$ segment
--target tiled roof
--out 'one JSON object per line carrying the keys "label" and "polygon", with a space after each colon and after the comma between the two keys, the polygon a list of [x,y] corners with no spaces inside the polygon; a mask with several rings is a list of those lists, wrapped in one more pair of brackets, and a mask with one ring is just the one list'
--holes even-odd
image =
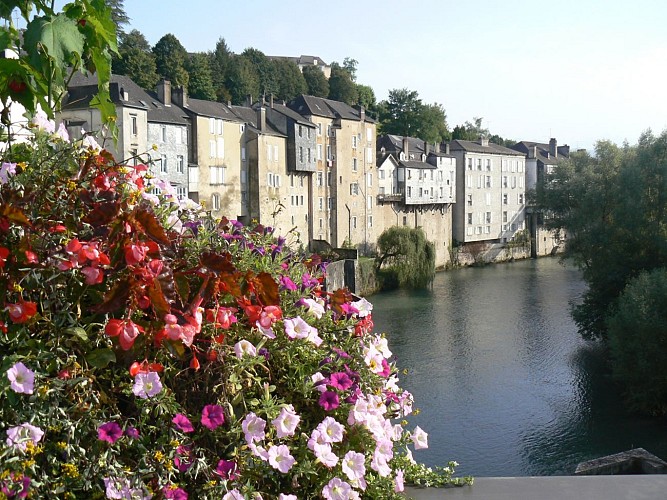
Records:
{"label": "tiled roof", "polygon": [[461,151],[477,153],[502,155],[521,156],[525,156],[524,153],[489,142],[486,146],[477,141],[455,140],[450,141],[450,151]]}
{"label": "tiled roof", "polygon": [[[360,111],[342,102],[332,100],[308,95],[301,95],[292,101],[288,106],[298,113],[307,116],[311,115],[324,117],[333,119],[338,118],[348,120],[360,121]],[[375,121],[366,115],[365,120],[370,123],[375,123]]]}
{"label": "tiled roof", "polygon": [[425,162],[414,160],[403,160],[399,161],[399,165],[406,168],[423,169],[437,169],[436,166]]}
{"label": "tiled roof", "polygon": [[[187,122],[185,112],[177,105],[166,106],[160,102],[154,92],[147,92],[128,77],[123,75],[111,75],[110,88],[111,99],[115,104],[147,110],[147,118],[149,122],[180,124],[184,126]],[[68,92],[63,104],[63,109],[84,109],[90,107],[91,100],[97,93],[97,75],[86,76],[77,72],[72,79],[68,88]],[[128,99],[124,101],[121,89],[127,93]]]}
{"label": "tiled roof", "polygon": [[185,109],[195,114],[208,117],[221,118],[230,121],[240,122],[244,121],[239,118],[232,110],[229,106],[221,102],[204,100],[188,97]]}
{"label": "tiled roof", "polygon": [[512,146],[513,149],[529,155],[533,147],[537,147],[537,159],[545,164],[549,164],[554,165],[564,159],[569,158],[569,152],[570,148],[566,145],[562,146],[557,146],[557,152],[558,156],[554,157],[550,155],[550,145],[547,143],[541,143],[530,141],[521,141]]}
{"label": "tiled roof", "polygon": [[256,132],[259,132],[270,135],[285,136],[281,132],[272,126],[267,119],[266,124],[266,128],[262,131],[259,130],[257,116],[257,110],[246,106],[240,106],[232,105],[231,108],[238,118],[244,122]]}

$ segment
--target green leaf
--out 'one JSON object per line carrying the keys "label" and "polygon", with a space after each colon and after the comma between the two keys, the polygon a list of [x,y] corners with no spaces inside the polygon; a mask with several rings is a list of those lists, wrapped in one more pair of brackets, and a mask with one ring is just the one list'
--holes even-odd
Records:
{"label": "green leaf", "polygon": [[116,362],[116,356],[113,350],[109,348],[101,348],[93,351],[89,353],[86,357],[87,362],[92,366],[98,368],[105,368],[108,364]]}
{"label": "green leaf", "polygon": [[89,338],[86,332],[83,328],[79,327],[74,327],[67,330],[67,333],[85,343],[89,341]]}

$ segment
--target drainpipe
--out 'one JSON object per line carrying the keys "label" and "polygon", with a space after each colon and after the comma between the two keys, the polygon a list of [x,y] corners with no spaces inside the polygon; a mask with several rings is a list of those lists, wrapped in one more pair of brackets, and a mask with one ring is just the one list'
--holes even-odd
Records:
{"label": "drainpipe", "polygon": [[346,202],[345,206],[348,212],[348,240],[351,245],[351,211],[347,203]]}

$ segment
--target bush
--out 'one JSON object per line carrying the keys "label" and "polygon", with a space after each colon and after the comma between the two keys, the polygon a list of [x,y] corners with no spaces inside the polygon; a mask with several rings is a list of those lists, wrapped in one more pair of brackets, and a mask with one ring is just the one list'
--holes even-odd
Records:
{"label": "bush", "polygon": [[7,439],[0,442],[0,492],[7,497],[126,498],[293,498],[286,493],[297,491],[300,497],[348,498],[392,498],[405,481],[460,485],[449,467],[436,474],[412,462],[408,445],[426,447],[426,434],[420,429],[406,430],[403,418],[411,412],[412,396],[398,386],[397,372],[385,339],[372,333],[371,305],[365,300],[353,301],[346,289],[326,294],[321,287],[325,265],[318,257],[297,254],[265,226],[245,227],[235,221],[211,219],[191,202],[178,200],[169,184],[150,177],[147,165],[122,166],[90,139],[74,145],[42,115],[34,121],[32,141],[6,153],[0,166],[0,289],[5,290],[0,315],[0,431]]}
{"label": "bush", "polygon": [[645,272],[630,281],[617,301],[615,311],[607,321],[611,357],[614,376],[625,386],[627,398],[634,409],[651,414],[663,415],[667,414],[667,373],[664,368],[667,364],[667,269],[657,269],[650,272]]}
{"label": "bush", "polygon": [[425,288],[433,281],[435,274],[435,246],[428,240],[422,228],[411,228],[404,226],[393,226],[383,232],[378,239],[378,247],[379,255],[376,260],[379,277],[383,288],[392,288],[396,285],[408,288]]}

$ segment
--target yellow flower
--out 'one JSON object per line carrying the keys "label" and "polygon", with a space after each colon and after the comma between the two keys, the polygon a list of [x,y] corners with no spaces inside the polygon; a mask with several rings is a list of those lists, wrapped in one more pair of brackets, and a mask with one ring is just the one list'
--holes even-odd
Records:
{"label": "yellow flower", "polygon": [[13,288],[14,291],[19,293],[23,291],[23,289],[18,283],[14,283]]}
{"label": "yellow flower", "polygon": [[67,477],[74,478],[78,478],[80,474],[79,473],[77,466],[74,464],[68,463],[64,463],[61,467],[63,471],[63,474]]}
{"label": "yellow flower", "polygon": [[67,448],[67,443],[62,441],[61,441],[56,444],[56,445],[59,449],[64,450]]}
{"label": "yellow flower", "polygon": [[181,445],[179,441],[174,439],[170,441],[170,446],[176,448]]}
{"label": "yellow flower", "polygon": [[154,452],[154,458],[159,462],[163,462],[165,458],[164,453],[158,450],[159,451]]}
{"label": "yellow flower", "polygon": [[22,468],[26,469],[31,467],[35,465],[35,460],[33,459],[29,459],[21,462]]}

